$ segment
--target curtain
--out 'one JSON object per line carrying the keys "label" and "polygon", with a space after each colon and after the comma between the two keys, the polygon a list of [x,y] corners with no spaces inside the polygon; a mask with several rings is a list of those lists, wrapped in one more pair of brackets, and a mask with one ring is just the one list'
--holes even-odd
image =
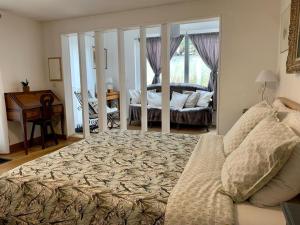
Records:
{"label": "curtain", "polygon": [[219,53],[219,33],[204,33],[202,34],[195,34],[189,35],[190,38],[192,42],[197,50],[199,54],[202,59],[210,69],[211,71],[209,82],[209,87],[208,85],[209,90],[214,92],[213,99],[213,108],[216,109],[217,103],[217,79],[218,75]]}
{"label": "curtain", "polygon": [[[159,77],[161,72],[161,37],[150,37],[152,38],[147,38],[146,43],[147,54],[147,58],[152,69],[154,73],[155,74],[153,79],[152,84],[156,84],[161,82]],[[177,37],[171,38],[170,45],[170,59],[172,58],[180,44],[184,36],[182,35],[181,35]]]}
{"label": "curtain", "polygon": [[4,93],[4,78],[0,70],[0,125],[1,123],[0,130],[0,152],[5,154],[8,153],[9,153],[9,145],[8,130],[8,126],[7,119],[5,102]]}

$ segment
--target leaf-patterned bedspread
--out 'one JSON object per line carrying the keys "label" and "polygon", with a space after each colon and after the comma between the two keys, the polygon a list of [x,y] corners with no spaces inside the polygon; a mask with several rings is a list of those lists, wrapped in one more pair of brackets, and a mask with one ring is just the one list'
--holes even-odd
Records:
{"label": "leaf-patterned bedspread", "polygon": [[164,134],[153,132],[142,133],[137,131],[114,131],[112,132],[103,132],[84,140],[61,149],[55,152],[24,164],[0,176],[0,224],[57,224],[72,225],[76,224],[123,225],[154,225],[163,224],[167,201],[171,191],[177,182],[200,136],[177,134]]}

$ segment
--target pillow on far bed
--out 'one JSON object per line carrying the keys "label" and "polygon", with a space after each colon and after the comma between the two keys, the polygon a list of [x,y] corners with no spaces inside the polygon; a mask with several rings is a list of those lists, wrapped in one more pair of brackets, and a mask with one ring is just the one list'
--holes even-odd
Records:
{"label": "pillow on far bed", "polygon": [[189,96],[188,94],[183,94],[176,92],[173,91],[171,100],[170,105],[171,108],[178,109],[182,109],[184,106]]}
{"label": "pillow on far bed", "polygon": [[[285,165],[277,175],[265,186],[259,191],[250,198],[250,202],[255,205],[262,207],[263,206],[274,206],[278,205],[283,202],[287,201],[297,196],[300,192],[300,145],[298,144],[294,150],[291,156]],[[287,114],[283,121],[286,125],[293,129],[296,134],[300,135],[300,112],[295,111]]]}
{"label": "pillow on far bed", "polygon": [[299,143],[300,139],[288,126],[278,121],[278,119],[273,116],[269,116],[261,121],[249,134],[237,149],[229,155],[226,159],[222,169],[221,179],[223,186],[223,192],[232,197],[235,202],[242,202],[246,200],[258,191],[272,179],[280,170],[291,156],[295,146]]}
{"label": "pillow on far bed", "polygon": [[196,105],[199,107],[208,107],[209,105],[209,103],[212,99],[212,95],[213,97],[214,92],[210,92],[206,91],[196,90],[196,92],[200,93],[200,96],[198,101]]}
{"label": "pillow on far bed", "polygon": [[187,108],[192,108],[196,107],[196,105],[200,97],[200,93],[199,92],[189,91],[183,91],[183,94],[188,94],[189,96],[185,103],[184,107]]}
{"label": "pillow on far bed", "polygon": [[161,107],[162,105],[162,96],[160,92],[156,93],[156,92],[147,91],[147,98],[148,104],[151,108],[151,106],[154,107]]}
{"label": "pillow on far bed", "polygon": [[224,140],[224,152],[226,156],[227,156],[235,150],[243,141],[252,129],[262,120],[266,117],[270,115],[274,115],[275,111],[267,102],[263,101],[255,105],[245,112],[241,117],[227,133],[224,137],[223,142]]}

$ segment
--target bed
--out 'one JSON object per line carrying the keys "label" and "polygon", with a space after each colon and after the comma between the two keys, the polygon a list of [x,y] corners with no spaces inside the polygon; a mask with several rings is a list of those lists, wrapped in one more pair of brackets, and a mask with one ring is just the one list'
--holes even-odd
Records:
{"label": "bed", "polygon": [[163,134],[155,132],[143,133],[133,131],[111,132],[100,133],[89,138],[64,148],[58,151],[27,163],[12,170],[0,177],[0,224],[115,224],[163,224],[167,200],[172,189],[175,185],[199,138],[195,135],[171,134]]}
{"label": "bed", "polygon": [[[230,197],[220,192],[221,184],[220,173],[225,159],[222,136],[210,134],[196,135],[172,134],[163,134],[156,132],[122,131],[112,131],[101,133],[18,167],[0,176],[0,224],[56,224],[67,225],[72,224],[127,225],[193,225],[197,224],[206,225],[266,225],[285,225],[284,217],[279,207],[271,208],[258,208],[246,202],[242,204],[234,204]],[[285,104],[291,108],[295,108],[299,106],[287,100]]]}

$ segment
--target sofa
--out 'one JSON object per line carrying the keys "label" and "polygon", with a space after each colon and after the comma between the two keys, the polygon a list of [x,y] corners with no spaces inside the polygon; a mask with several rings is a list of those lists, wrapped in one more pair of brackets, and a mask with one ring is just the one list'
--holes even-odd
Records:
{"label": "sofa", "polygon": [[[209,132],[209,128],[212,123],[212,118],[213,110],[212,108],[213,100],[211,100],[207,107],[202,107],[186,108],[178,109],[170,108],[170,120],[171,124],[175,125],[179,128],[182,125],[189,125],[205,127]],[[207,88],[198,85],[190,84],[170,84],[170,100],[171,100],[173,92],[182,93],[185,91],[191,91],[196,92],[197,90],[202,91],[208,91]],[[141,122],[141,104],[132,104],[132,101],[130,99],[129,112],[129,125],[133,122]],[[148,123],[151,125],[156,122],[161,122],[161,107],[152,107],[148,105],[147,110]],[[161,92],[161,84],[156,84],[150,85],[147,88],[148,91]]]}

